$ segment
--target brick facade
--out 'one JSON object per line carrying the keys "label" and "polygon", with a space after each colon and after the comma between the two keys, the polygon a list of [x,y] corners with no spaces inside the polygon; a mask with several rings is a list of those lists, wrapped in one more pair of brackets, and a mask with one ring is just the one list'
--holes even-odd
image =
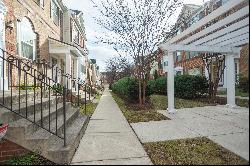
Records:
{"label": "brick facade", "polygon": [[244,76],[249,78],[249,44],[248,44],[244,46],[243,45],[241,52],[241,56],[239,60],[239,70],[240,74],[242,74]]}
{"label": "brick facade", "polygon": [[184,51],[182,54],[182,58],[183,60],[179,62],[177,62],[175,63],[175,67],[179,66],[183,67],[183,74],[188,74],[188,71],[195,68],[198,68],[201,74],[204,74],[204,68],[205,68],[202,58],[198,57],[195,57],[191,59],[187,59],[186,57],[186,53]]}
{"label": "brick facade", "polygon": [[4,2],[7,8],[7,13],[5,22],[13,21],[11,22],[13,22],[15,26],[13,30],[7,29],[6,32],[6,51],[12,54],[17,55],[17,21],[21,21],[24,17],[28,18],[33,26],[33,30],[37,35],[37,56],[43,59],[49,60],[49,50],[48,37],[51,37],[60,40],[60,27],[55,24],[50,16],[50,0],[44,0],[45,4],[43,8],[38,5],[34,0],[28,0],[24,2],[23,0],[4,0]]}
{"label": "brick facade", "polygon": [[7,160],[14,156],[19,156],[29,153],[29,151],[18,145],[14,143],[7,140],[4,140],[0,141],[0,162],[6,161]]}
{"label": "brick facade", "polygon": [[[39,6],[34,0],[3,0],[5,5],[7,9],[7,13],[5,17],[5,23],[12,22],[14,25],[13,29],[6,28],[5,35],[6,51],[10,54],[19,57],[23,57],[20,55],[18,55],[18,49],[17,30],[18,32],[17,26],[18,22],[23,20],[23,18],[27,18],[30,22],[33,29],[33,31],[36,35],[36,57],[42,59],[46,59],[44,60],[50,61],[49,47],[49,43],[48,38],[50,37],[55,39],[60,40],[61,30],[60,26],[55,24],[53,20],[50,15],[51,11],[51,0],[44,0],[44,7]],[[12,86],[16,86],[18,81],[17,76],[18,70],[13,70],[12,79]],[[33,78],[28,78],[28,82],[33,82]],[[25,82],[22,79],[21,82]]]}

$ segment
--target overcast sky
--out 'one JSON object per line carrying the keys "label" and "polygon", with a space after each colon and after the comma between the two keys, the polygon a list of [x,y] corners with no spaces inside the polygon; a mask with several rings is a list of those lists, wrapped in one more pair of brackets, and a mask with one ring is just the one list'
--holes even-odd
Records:
{"label": "overcast sky", "polygon": [[[117,55],[116,51],[106,45],[98,44],[94,43],[98,40],[96,40],[96,36],[102,35],[102,33],[103,29],[100,29],[100,28],[95,22],[93,18],[97,13],[93,7],[92,8],[92,4],[91,0],[63,0],[65,5],[69,8],[82,11],[84,14],[85,24],[87,39],[87,47],[89,51],[89,57],[92,59],[97,59],[97,63],[100,67],[100,71],[104,71],[105,67],[105,60],[109,58]],[[194,4],[201,5],[203,4],[203,0],[184,0],[184,4]]]}

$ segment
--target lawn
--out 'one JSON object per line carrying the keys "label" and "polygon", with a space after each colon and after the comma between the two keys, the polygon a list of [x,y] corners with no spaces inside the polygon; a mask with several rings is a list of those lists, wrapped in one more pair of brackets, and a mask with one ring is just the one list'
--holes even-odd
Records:
{"label": "lawn", "polygon": [[[249,97],[249,93],[245,92],[238,88],[234,89],[236,90],[235,93],[236,96],[245,97]],[[227,95],[227,91],[225,90],[220,90],[219,92],[218,90],[218,95]]]}
{"label": "lawn", "polygon": [[196,138],[194,139],[188,139],[168,141],[153,143],[147,143],[143,144],[144,149],[145,149],[154,165],[249,165],[249,162],[224,148],[210,140],[206,138]]}
{"label": "lawn", "polygon": [[29,154],[21,156],[15,157],[13,157],[7,161],[3,163],[0,163],[0,165],[56,165],[56,164],[40,156],[33,153],[29,153]]}
{"label": "lawn", "polygon": [[124,100],[118,96],[116,94],[112,93],[113,97],[123,113],[129,123],[133,123],[144,122],[155,121],[168,120],[170,119],[161,114],[157,112],[158,111],[148,104],[146,107],[142,108],[137,105],[129,103]]}
{"label": "lawn", "polygon": [[[187,108],[202,107],[206,106],[225,105],[227,104],[227,102],[226,98],[222,97],[217,97],[216,102],[217,103],[211,103],[208,98],[203,98],[191,100],[188,100],[175,98],[175,107],[176,109]],[[161,95],[154,95],[150,96],[150,102],[153,104],[156,109],[161,110],[166,110],[167,108],[167,96]],[[236,99],[236,103],[238,106],[245,107],[249,108],[249,101],[245,99]]]}
{"label": "lawn", "polygon": [[85,109],[85,105],[83,104],[81,107],[80,111],[81,113],[90,117],[92,116],[98,104],[96,103],[87,103],[86,107],[86,111]]}

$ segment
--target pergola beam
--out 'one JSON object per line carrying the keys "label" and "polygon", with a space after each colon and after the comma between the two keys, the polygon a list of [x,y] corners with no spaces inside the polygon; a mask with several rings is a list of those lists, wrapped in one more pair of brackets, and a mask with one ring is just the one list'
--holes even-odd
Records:
{"label": "pergola beam", "polygon": [[178,45],[170,44],[162,44],[159,46],[161,50],[165,51],[170,50],[174,52],[175,51],[186,51],[203,52],[217,53],[230,54],[234,54],[239,55],[240,51],[240,48],[236,47],[228,47],[210,46],[202,46],[186,45],[182,45],[176,44]]}

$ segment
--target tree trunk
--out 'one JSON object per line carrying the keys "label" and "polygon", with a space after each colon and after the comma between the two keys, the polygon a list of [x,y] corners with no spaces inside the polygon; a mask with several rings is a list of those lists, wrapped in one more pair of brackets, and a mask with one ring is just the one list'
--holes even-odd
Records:
{"label": "tree trunk", "polygon": [[143,106],[146,102],[146,88],[147,84],[146,81],[143,81]]}
{"label": "tree trunk", "polygon": [[139,103],[141,107],[143,103],[142,102],[142,86],[141,79],[139,79]]}

